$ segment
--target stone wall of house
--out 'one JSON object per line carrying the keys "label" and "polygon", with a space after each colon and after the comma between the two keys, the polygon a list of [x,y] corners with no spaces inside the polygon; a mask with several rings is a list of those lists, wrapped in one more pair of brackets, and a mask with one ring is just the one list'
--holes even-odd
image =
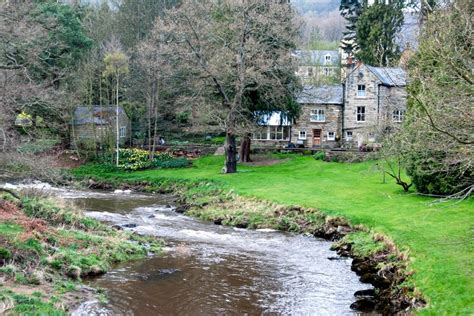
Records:
{"label": "stone wall of house", "polygon": [[405,87],[390,87],[382,86],[379,88],[380,92],[380,107],[381,109],[380,114],[379,121],[382,122],[386,121],[387,125],[393,124],[393,110],[399,110],[406,111],[407,95],[407,91]]}
{"label": "stone wall of house", "polygon": [[338,65],[327,64],[329,65],[310,65],[300,66],[297,72],[297,76],[301,78],[304,83],[309,84],[315,84],[321,82],[339,82],[340,68]]}
{"label": "stone wall of house", "polygon": [[[333,148],[338,146],[342,130],[342,105],[337,105],[323,104],[319,105],[315,104],[302,104],[301,114],[295,125],[292,126],[291,142],[298,145],[306,147],[315,147],[313,130],[317,129],[321,129],[321,148]],[[325,122],[311,122],[311,110],[324,109],[325,117]],[[334,132],[335,140],[328,140],[328,132]],[[300,137],[300,131],[306,132],[306,139]]]}
{"label": "stone wall of house", "polygon": [[[405,87],[391,87],[383,86],[378,78],[365,66],[362,66],[349,74],[345,83],[345,94],[343,136],[345,146],[350,148],[377,141],[377,133],[383,123],[388,123],[393,124],[392,115],[394,109],[406,110],[407,91]],[[362,106],[365,107],[365,121],[357,121],[357,108]],[[365,96],[358,96],[358,85],[365,85]],[[352,133],[352,137],[349,137],[348,133]]]}

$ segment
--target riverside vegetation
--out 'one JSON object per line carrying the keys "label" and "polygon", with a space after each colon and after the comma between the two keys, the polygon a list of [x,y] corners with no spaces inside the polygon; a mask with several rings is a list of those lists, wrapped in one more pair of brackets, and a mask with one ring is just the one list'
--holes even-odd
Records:
{"label": "riverside vegetation", "polygon": [[[277,158],[287,158],[277,165],[263,166],[241,166],[239,173],[232,175],[223,175],[219,173],[223,157],[204,157],[194,162],[192,168],[173,170],[149,170],[133,172],[119,172],[105,169],[98,165],[85,165],[73,171],[76,177],[91,187],[120,187],[155,192],[174,192],[182,195],[184,205],[181,209],[191,215],[222,224],[253,228],[271,228],[312,234],[335,239],[345,236],[333,246],[342,254],[355,256],[353,269],[359,273],[367,272],[363,279],[377,285],[379,293],[390,294],[386,298],[399,308],[422,305],[421,294],[426,302],[426,308],[415,310],[419,314],[469,313],[473,306],[474,282],[472,278],[472,223],[474,218],[472,200],[438,203],[435,199],[403,192],[394,183],[383,183],[381,174],[376,167],[376,161],[352,164],[321,162],[310,157],[281,155]],[[391,283],[387,289],[387,280]]]}
{"label": "riverside vegetation", "polygon": [[106,299],[100,290],[92,289],[81,285],[81,278],[104,273],[117,263],[146,256],[160,251],[161,242],[151,237],[145,237],[116,230],[93,219],[84,216],[79,210],[63,201],[44,196],[28,193],[21,196],[19,201],[6,194],[0,197],[0,314],[25,315],[65,315],[86,298],[96,297]]}

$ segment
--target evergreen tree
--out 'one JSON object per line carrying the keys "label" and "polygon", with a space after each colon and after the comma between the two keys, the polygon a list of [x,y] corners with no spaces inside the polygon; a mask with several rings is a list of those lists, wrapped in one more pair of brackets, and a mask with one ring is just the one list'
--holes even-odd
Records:
{"label": "evergreen tree", "polygon": [[377,2],[365,9],[359,17],[355,25],[355,29],[357,46],[356,57],[364,63],[376,66],[388,66],[399,61],[400,54],[400,50],[395,40],[396,35],[400,29],[403,23],[403,11],[402,13],[403,3],[400,1],[395,1],[388,4],[381,2]]}
{"label": "evergreen tree", "polygon": [[341,47],[348,56],[354,56],[358,50],[358,45],[356,35],[356,24],[359,17],[363,9],[363,5],[357,0],[341,0],[340,8],[339,9],[342,17],[346,18],[346,29],[343,33],[343,37],[341,41]]}

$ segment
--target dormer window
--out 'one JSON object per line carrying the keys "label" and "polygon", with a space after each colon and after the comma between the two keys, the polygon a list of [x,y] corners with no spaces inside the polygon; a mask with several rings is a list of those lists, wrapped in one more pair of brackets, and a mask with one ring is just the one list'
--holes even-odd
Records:
{"label": "dormer window", "polygon": [[359,84],[357,90],[357,96],[360,97],[365,97],[366,95],[366,86],[363,84]]}
{"label": "dormer window", "polygon": [[329,54],[325,55],[325,62],[331,62],[331,56],[332,55]]}

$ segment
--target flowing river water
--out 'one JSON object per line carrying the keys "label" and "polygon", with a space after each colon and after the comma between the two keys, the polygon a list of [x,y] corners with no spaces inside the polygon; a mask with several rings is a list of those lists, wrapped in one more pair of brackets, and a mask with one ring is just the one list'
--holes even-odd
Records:
{"label": "flowing river water", "polygon": [[108,273],[88,281],[89,285],[105,289],[108,299],[106,304],[96,300],[84,302],[72,315],[299,315],[351,315],[358,314],[350,309],[349,305],[355,301],[354,292],[372,287],[368,285],[360,283],[357,276],[350,270],[351,259],[338,258],[330,248],[331,243],[317,238],[266,230],[248,230],[219,226],[191,218],[174,212],[170,197],[157,195],[129,194],[122,192],[112,193],[53,189],[54,194],[69,200],[86,210],[87,215],[137,233],[154,235],[163,239],[166,245],[163,254],[120,265]]}

